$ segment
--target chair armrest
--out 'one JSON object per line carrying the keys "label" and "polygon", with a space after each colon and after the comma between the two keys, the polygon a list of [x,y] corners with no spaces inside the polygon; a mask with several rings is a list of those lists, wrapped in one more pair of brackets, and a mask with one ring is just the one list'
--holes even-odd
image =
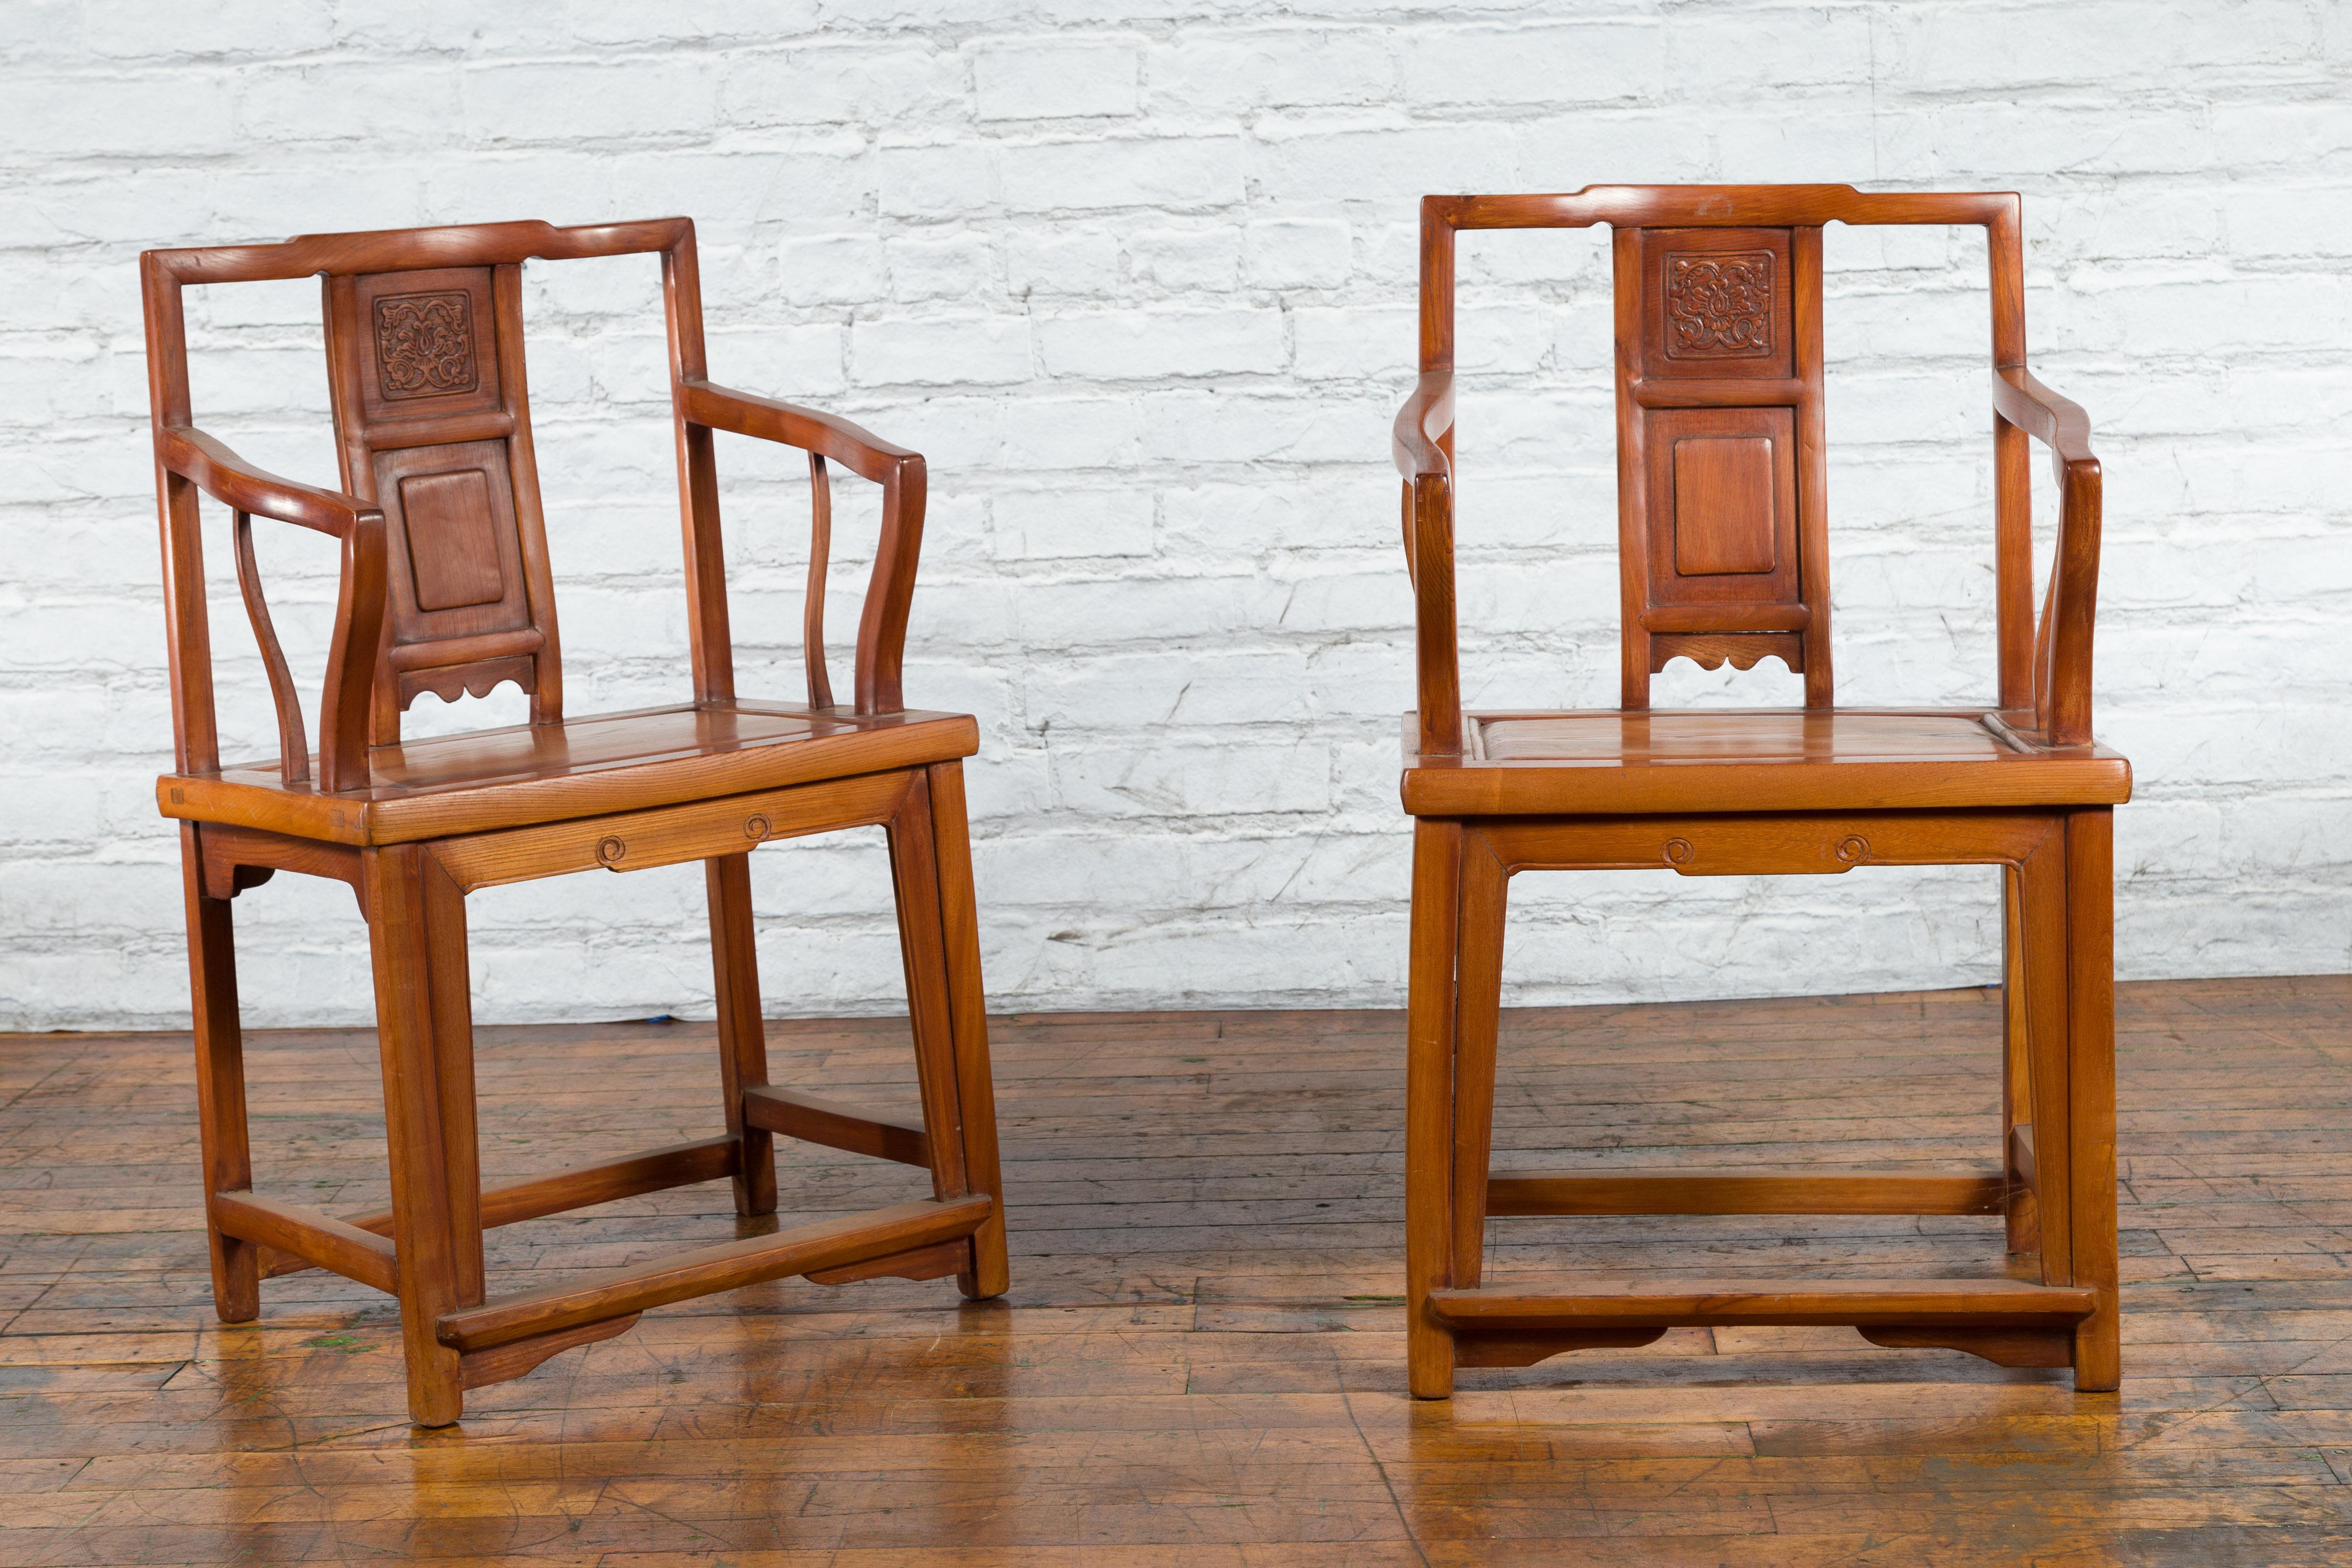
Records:
{"label": "chair armrest", "polygon": [[1991,389],[1994,409],[2001,417],[2050,447],[2063,481],[2063,471],[2076,464],[2096,464],[2090,444],[2090,422],[2084,408],[2047,388],[2021,366],[1998,369],[1992,373]]}
{"label": "chair armrest", "polygon": [[1461,715],[1454,559],[1454,527],[1449,442],[1454,414],[1453,377],[1450,371],[1424,371],[1392,424],[1392,455],[1403,481],[1402,525],[1409,575],[1415,595],[1418,747],[1423,756],[1454,755],[1461,751]]}
{"label": "chair armrest", "polygon": [[310,528],[341,538],[369,517],[381,523],[381,509],[350,496],[275,476],[247,462],[218,440],[189,426],[171,426],[157,433],[158,457],[168,471],[191,480],[204,493],[236,510]]}
{"label": "chair armrest", "polygon": [[[855,710],[861,715],[898,711],[904,706],[902,686],[903,651],[919,559],[928,485],[925,459],[916,452],[885,442],[849,421],[808,408],[716,385],[698,377],[680,377],[676,383],[677,407],[685,424],[779,443],[811,453],[814,527],[807,626],[813,706],[829,706],[830,685],[823,676],[821,612],[830,516],[821,459],[830,459],[883,488],[881,527],[859,624],[855,680]],[[716,528],[715,501],[711,503],[709,527]]]}
{"label": "chair armrest", "polygon": [[813,409],[691,379],[678,382],[683,417],[696,424],[784,444],[825,456],[871,482],[883,482],[903,463],[922,461],[919,453],[885,442],[851,422]]}
{"label": "chair armrest", "polygon": [[1442,444],[1453,426],[1454,413],[1453,374],[1449,371],[1430,371],[1421,374],[1415,389],[1402,406],[1392,427],[1392,457],[1402,476],[1409,481],[1425,475],[1448,476],[1452,467]]}
{"label": "chair armrest", "polygon": [[[245,461],[224,444],[189,426],[167,426],[156,430],[158,459],[166,473],[192,485],[238,513],[236,552],[239,582],[268,676],[281,738],[280,775],[289,788],[308,780],[307,739],[299,706],[263,599],[245,518],[255,514],[330,534],[341,543],[337,610],[329,644],[320,722],[319,789],[330,793],[364,788],[371,782],[366,747],[379,640],[386,610],[386,540],[382,509],[356,497],[277,476]],[[193,507],[187,513],[193,551]]]}
{"label": "chair armrest", "polygon": [[2035,643],[2035,719],[2046,741],[2055,746],[2082,746],[2092,740],[2092,662],[2103,515],[2103,472],[2091,449],[2089,419],[2082,407],[2046,388],[2021,366],[1995,369],[1990,386],[1998,416],[2049,447],[2062,503],[2059,535]]}

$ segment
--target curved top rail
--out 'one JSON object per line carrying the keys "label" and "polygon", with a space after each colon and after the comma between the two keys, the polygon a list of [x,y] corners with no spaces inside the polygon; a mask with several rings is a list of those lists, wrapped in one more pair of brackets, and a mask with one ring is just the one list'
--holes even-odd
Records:
{"label": "curved top rail", "polygon": [[574,259],[667,251],[693,235],[691,219],[668,218],[560,228],[538,220],[406,229],[302,235],[278,243],[152,250],[142,254],[142,264],[183,285],[292,279],[321,274],[343,275],[520,263],[530,259]]}
{"label": "curved top rail", "polygon": [[1864,193],[1844,184],[1803,185],[1592,185],[1567,193],[1426,195],[1423,201],[1423,222],[1457,229],[1591,226],[1765,226],[1815,225],[1833,222],[1855,225],[1971,225],[1990,226],[2016,220],[2021,203],[2016,193]]}
{"label": "curved top rail", "polygon": [[1997,368],[2024,365],[2021,200],[2015,192],[1862,192],[1843,183],[1782,185],[1591,185],[1569,193],[1425,194],[1421,206],[1421,369],[1423,372],[1453,369],[1455,235],[1463,230],[1585,227],[1603,224],[1618,230],[1686,227],[1814,228],[1832,223],[1857,225],[1946,225],[1981,226],[1987,233],[1992,301],[1992,362]]}

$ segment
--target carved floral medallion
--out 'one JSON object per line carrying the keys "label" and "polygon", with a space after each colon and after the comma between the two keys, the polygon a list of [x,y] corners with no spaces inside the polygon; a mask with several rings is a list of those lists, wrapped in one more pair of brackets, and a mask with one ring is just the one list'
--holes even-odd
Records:
{"label": "carved floral medallion", "polygon": [[375,341],[382,396],[389,400],[437,396],[474,391],[478,382],[468,294],[461,290],[382,297],[374,302]]}
{"label": "carved floral medallion", "polygon": [[1675,360],[1752,358],[1771,354],[1774,300],[1773,252],[1668,253],[1665,257],[1666,356]]}

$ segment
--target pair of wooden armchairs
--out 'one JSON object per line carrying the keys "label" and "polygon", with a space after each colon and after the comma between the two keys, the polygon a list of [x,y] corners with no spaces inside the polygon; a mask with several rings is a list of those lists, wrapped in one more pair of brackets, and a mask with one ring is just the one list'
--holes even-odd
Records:
{"label": "pair of wooden armchairs", "polygon": [[[1007,1288],[1005,1240],[961,759],[978,747],[972,718],[904,707],[900,664],[924,516],[924,460],[835,417],[715,385],[707,378],[693,228],[680,219],[561,229],[535,222],[304,237],[276,245],[149,252],[142,259],[176,747],[157,800],[181,824],[210,1247],[218,1315],[255,1319],[261,1278],[320,1266],[398,1296],[413,1418],[453,1422],[467,1389],[519,1376],[559,1351],[624,1332],[645,1309],[768,1279],[955,1278],[976,1299]],[[1951,1344],[2017,1364],[2074,1364],[2079,1387],[2116,1385],[2107,821],[2128,772],[2086,737],[2099,486],[2079,416],[2025,374],[2014,196],[1862,196],[1844,187],[1598,188],[1573,196],[1431,198],[1423,208],[1423,382],[1397,425],[1420,632],[1421,708],[1409,726],[1403,800],[1414,819],[1407,1260],[1412,1391],[1444,1396],[1457,1364],[1519,1364],[1575,1346],[1642,1343],[1677,1322],[1856,1322],[1882,1344]],[[1654,864],[1693,875],[1958,861],[2009,866],[2011,994],[2006,1158],[1990,1175],[1487,1174],[1505,885],[1517,869]],[[1864,714],[1831,706],[1822,465],[1820,226],[1828,221],[1983,224],[1993,251],[2000,708],[1962,713]],[[1459,705],[1452,584],[1452,281],[1457,229],[1615,225],[1626,689],[1619,713],[1465,715]],[[486,1189],[478,1165],[464,896],[477,887],[600,868],[624,872],[696,860],[707,870],[724,1134]],[[524,371],[520,268],[529,260],[657,255],[663,274],[687,569],[693,700],[662,709],[567,718]],[[337,1219],[253,1191],[233,952],[232,900],[281,869],[349,883],[371,931],[393,1197],[388,1212]],[[841,1104],[767,1083],[747,854],[763,841],[878,823],[887,831],[919,1085],[919,1118]],[[1514,1287],[1481,1283],[1483,1227],[1489,1213],[2007,1212],[2012,1248],[2039,1246],[2042,1281]],[[742,1215],[773,1212],[777,1134],[927,1167],[933,1197],[487,1299],[483,1228],[724,1176]],[[181,295],[184,286],[322,277],[340,492],[262,473],[193,424]],[[814,495],[803,704],[737,696],[712,449],[722,431],[807,451]],[[279,757],[225,766],[217,744],[197,495],[230,508],[235,566],[277,710]],[[313,754],[299,696],[271,625],[250,541],[257,515],[335,537],[341,576]],[[828,462],[882,486],[882,528],[858,633],[852,701],[834,698],[821,623],[830,529]],[[1649,714],[1647,675],[1678,653],[1711,664],[1778,653],[1807,678],[1801,714]],[[2050,441],[2063,461],[2067,515],[2039,641],[2032,624],[2025,441]],[[510,680],[530,695],[527,726],[404,743],[401,716],[421,693],[480,695]]]}

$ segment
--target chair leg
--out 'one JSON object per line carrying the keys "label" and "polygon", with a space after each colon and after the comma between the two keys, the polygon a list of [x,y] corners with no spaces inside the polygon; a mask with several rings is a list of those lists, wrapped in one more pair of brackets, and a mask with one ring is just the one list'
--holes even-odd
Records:
{"label": "chair leg", "polygon": [[1415,821],[1411,914],[1406,1101],[1405,1218],[1409,1389],[1415,1398],[1444,1399],[1452,1394],[1456,1356],[1454,1334],[1428,1316],[1429,1291],[1454,1284],[1454,1064],[1456,1027],[1455,977],[1463,831],[1460,822],[1419,819]]}
{"label": "chair leg", "polygon": [[2067,1045],[2068,1029],[2064,829],[2061,821],[2015,869],[2019,917],[2019,952],[2030,1102],[2034,1118],[2036,1249],[2044,1284],[2072,1284],[2070,1133]]}
{"label": "chair leg", "polygon": [[990,1299],[1010,1287],[1002,1180],[967,810],[960,761],[931,766],[928,779],[950,1019],[967,1176],[973,1190],[989,1193],[999,1200],[989,1219],[972,1237],[973,1270],[958,1275],[960,1291],[970,1299]]}
{"label": "chair leg", "polygon": [[483,1301],[484,1281],[463,895],[425,850],[405,845],[363,852],[363,878],[371,932],[391,1172],[397,1285],[412,1418],[421,1426],[447,1426],[463,1414],[459,1354],[438,1342],[437,1321],[443,1312]]}
{"label": "chair leg", "polygon": [[2113,1391],[2120,1380],[2118,1278],[2115,1179],[2111,814],[2104,810],[2069,813],[2018,869],[2031,1067],[2039,1245],[2044,1283],[2086,1286],[2096,1293],[2097,1309],[2075,1329],[2073,1356],[2077,1391]]}
{"label": "chair leg", "polygon": [[749,875],[749,852],[717,857],[705,862],[720,1053],[720,1075],[728,1135],[737,1143],[738,1168],[731,1181],[737,1214],[751,1216],[774,1213],[778,1203],[772,1133],[745,1124],[744,1090],[769,1082]]}
{"label": "chair leg", "polygon": [[1453,1285],[1475,1289],[1482,1283],[1487,1186],[1491,1162],[1503,954],[1509,876],[1482,835],[1465,831],[1461,856],[1456,972],[1456,1038],[1454,1075]]}
{"label": "chair leg", "polygon": [[216,1314],[224,1322],[247,1322],[259,1316],[258,1247],[224,1233],[210,1218],[210,1199],[216,1191],[249,1191],[252,1176],[230,902],[204,895],[197,826],[183,822],[181,831],[187,919],[198,1108],[210,1260]]}
{"label": "chair leg", "polygon": [[2032,1123],[2024,953],[2018,873],[2013,867],[2000,867],[2004,912],[2002,1112],[2000,1158],[2009,1178],[2005,1198],[2006,1249],[2010,1254],[2030,1254],[2038,1249],[2038,1227],[2032,1187],[2019,1178],[2014,1158],[2017,1126]]}
{"label": "chair leg", "polygon": [[2078,1391],[2112,1391],[2120,1384],[2120,1352],[2115,1134],[2112,811],[2101,809],[2072,812],[2066,821],[2066,881],[2070,1195],[2073,1209],[2071,1230],[2074,1282],[2097,1291],[2097,1309],[2076,1328],[2074,1352],[2075,1385]]}
{"label": "chair leg", "polygon": [[[960,1045],[942,904],[942,888],[929,778],[918,774],[903,806],[887,826],[922,1111],[936,1198],[947,1199],[982,1190],[997,1200],[992,1245],[975,1236],[966,1268],[959,1270],[960,1284],[973,1295],[1002,1293],[1003,1278],[1001,1190],[979,1186],[969,1154],[972,1121],[993,1118],[990,1104],[965,1105],[959,1067]],[[984,1059],[984,1034],[974,1044]],[[986,1150],[993,1155],[992,1127]]]}

